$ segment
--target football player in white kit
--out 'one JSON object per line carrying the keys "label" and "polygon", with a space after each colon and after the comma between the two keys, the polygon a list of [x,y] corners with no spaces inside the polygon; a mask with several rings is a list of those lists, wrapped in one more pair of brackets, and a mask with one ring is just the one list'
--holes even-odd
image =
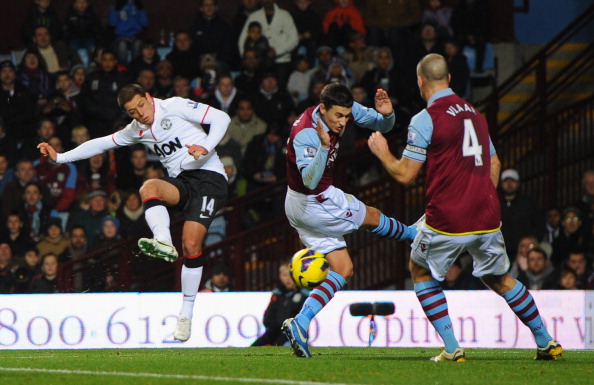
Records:
{"label": "football player in white kit", "polygon": [[[145,210],[145,218],[155,238],[141,238],[138,242],[141,251],[148,256],[172,262],[178,258],[178,253],[172,243],[169,216],[165,205],[180,208],[185,214],[182,238],[184,260],[181,274],[183,301],[174,337],[178,341],[187,341],[190,336],[194,302],[199,288],[203,268],[202,245],[208,228],[217,212],[222,206],[227,197],[227,178],[222,164],[214,149],[226,132],[230,119],[226,113],[208,105],[177,97],[162,100],[154,98],[139,85],[130,84],[123,87],[118,94],[118,103],[134,120],[123,129],[110,135],[90,140],[67,152],[59,154],[47,143],[40,143],[38,147],[42,155],[57,163],[74,162],[122,146],[141,143],[155,152],[168,172],[168,176],[161,179],[150,179],[144,182],[140,190]],[[211,124],[208,135],[201,124]]]}

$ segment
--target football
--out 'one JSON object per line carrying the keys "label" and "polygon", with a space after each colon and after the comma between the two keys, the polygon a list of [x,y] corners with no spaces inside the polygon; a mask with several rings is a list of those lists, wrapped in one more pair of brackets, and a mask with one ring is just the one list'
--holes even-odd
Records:
{"label": "football", "polygon": [[325,279],[327,275],[329,267],[329,263],[324,254],[307,248],[301,250],[294,254],[291,260],[290,267],[291,275],[297,286],[301,288],[310,289],[310,290],[322,283]]}

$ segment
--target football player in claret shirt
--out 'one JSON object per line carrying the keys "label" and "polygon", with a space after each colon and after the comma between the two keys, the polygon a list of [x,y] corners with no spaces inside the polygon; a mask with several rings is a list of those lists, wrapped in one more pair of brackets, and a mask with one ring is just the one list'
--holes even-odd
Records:
{"label": "football player in claret shirt", "polygon": [[358,126],[387,133],[392,129],[395,119],[393,108],[387,93],[379,88],[375,95],[375,109],[366,108],[355,102],[349,89],[343,84],[329,84],[322,90],[319,105],[306,109],[293,125],[287,147],[287,167],[288,191],[285,202],[285,210],[290,223],[298,232],[301,240],[306,247],[325,254],[330,264],[330,269],[326,280],[311,292],[299,314],[294,318],[287,319],[283,324],[283,329],[289,340],[294,354],[300,357],[311,357],[307,345],[309,324],[314,316],[333,298],[334,294],[344,286],[353,273],[353,263],[347,250],[344,235],[363,228],[381,237],[398,240],[413,240],[417,232],[415,226],[408,227],[395,219],[386,216],[377,209],[366,205],[355,197],[333,186],[332,174],[340,140],[352,119]]}
{"label": "football player in claret shirt", "polygon": [[508,274],[510,264],[501,232],[501,210],[496,188],[499,179],[500,163],[489,134],[487,122],[476,108],[456,95],[449,86],[450,78],[446,60],[439,54],[428,54],[417,64],[417,80],[422,98],[427,102],[427,107],[412,118],[408,132],[408,143],[400,160],[391,154],[385,139],[381,134],[373,133],[368,142],[370,148],[391,175],[398,181],[405,184],[413,183],[426,162],[426,208],[424,225],[419,226],[419,233],[412,245],[410,266],[416,294],[426,315],[444,342],[445,347],[439,355],[432,357],[431,361],[465,361],[466,357],[454,334],[445,296],[440,286],[448,269],[461,253],[467,252],[473,256],[474,276],[482,279],[485,284],[503,297],[514,312],[533,334],[537,345],[536,360],[553,360],[562,355],[563,349],[548,333],[533,298],[524,285]]}
{"label": "football player in claret shirt", "polygon": [[[72,162],[90,157],[117,147],[141,143],[155,152],[168,172],[168,176],[161,179],[148,179],[139,190],[144,204],[146,220],[155,238],[140,238],[138,244],[142,252],[148,256],[172,262],[178,258],[178,253],[172,243],[169,216],[165,205],[180,208],[185,215],[182,237],[184,260],[181,274],[183,301],[174,338],[185,342],[190,336],[194,302],[199,288],[203,267],[202,244],[208,228],[217,212],[222,206],[227,196],[227,179],[223,165],[214,149],[226,132],[230,119],[227,114],[208,105],[177,97],[162,100],[154,98],[139,85],[130,84],[123,87],[118,93],[118,103],[134,120],[123,129],[112,134],[88,141],[67,152],[59,154],[47,143],[37,145],[42,154],[57,163]],[[202,124],[210,124],[209,134],[202,129]]]}

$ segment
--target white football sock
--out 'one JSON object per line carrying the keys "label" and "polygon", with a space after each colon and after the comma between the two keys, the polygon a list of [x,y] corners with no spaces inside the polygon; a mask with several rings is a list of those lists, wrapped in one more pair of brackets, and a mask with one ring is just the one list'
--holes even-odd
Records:
{"label": "white football sock", "polygon": [[144,213],[146,221],[154,235],[155,239],[167,242],[171,244],[172,240],[170,229],[170,218],[167,210],[164,205],[159,205],[148,208]]}
{"label": "white football sock", "polygon": [[199,287],[202,275],[203,267],[189,268],[184,265],[181,272],[181,282],[183,298],[182,307],[179,316],[191,318],[193,317],[193,310],[194,304]]}

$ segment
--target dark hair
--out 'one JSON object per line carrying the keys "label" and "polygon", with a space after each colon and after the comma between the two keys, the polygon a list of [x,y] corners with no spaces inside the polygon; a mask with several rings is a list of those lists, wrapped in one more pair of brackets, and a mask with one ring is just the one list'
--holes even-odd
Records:
{"label": "dark hair", "polygon": [[124,104],[125,104],[133,99],[135,95],[139,95],[144,97],[147,92],[143,87],[138,84],[129,84],[121,88],[118,94],[117,101],[120,108],[124,109]]}
{"label": "dark hair", "polygon": [[536,247],[532,249],[527,253],[529,254],[533,252],[536,252],[542,255],[546,261],[548,261],[548,257],[546,252],[541,248],[537,247]]}
{"label": "dark hair", "polygon": [[27,189],[30,186],[36,186],[40,194],[42,194],[41,184],[37,182],[33,181],[27,183],[24,188],[23,191]]}
{"label": "dark hair", "polygon": [[262,25],[257,21],[254,21],[250,22],[248,26],[248,30],[252,28],[252,27],[256,27],[260,28],[261,31],[262,29]]}
{"label": "dark hair", "polygon": [[82,231],[86,238],[87,237],[87,233],[86,229],[82,226],[73,226],[70,230],[70,236],[74,230],[77,229],[82,230]]}
{"label": "dark hair", "polygon": [[352,94],[348,87],[342,84],[334,83],[325,86],[320,95],[320,100],[327,110],[331,109],[334,105],[342,107],[352,108],[354,101]]}

